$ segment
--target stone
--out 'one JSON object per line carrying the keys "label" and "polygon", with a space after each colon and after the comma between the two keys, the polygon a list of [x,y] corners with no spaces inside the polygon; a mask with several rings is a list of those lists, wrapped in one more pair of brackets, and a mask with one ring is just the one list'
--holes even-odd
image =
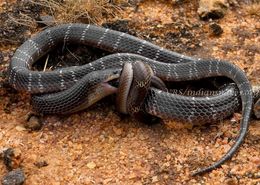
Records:
{"label": "stone", "polygon": [[94,169],[96,166],[97,165],[93,162],[89,162],[87,165],[88,168],[90,169]]}
{"label": "stone", "polygon": [[158,178],[158,176],[153,176],[152,179],[152,183],[155,183],[159,181]]}
{"label": "stone", "polygon": [[12,171],[11,171],[6,175],[4,176],[2,181],[2,185],[21,185],[23,184],[25,180],[25,176],[23,170],[20,168],[17,169]]}
{"label": "stone", "polygon": [[198,11],[197,11],[201,19],[205,20],[210,19],[218,19],[224,17],[229,6],[226,0],[200,0],[199,5]]}
{"label": "stone", "polygon": [[32,131],[37,131],[41,129],[43,125],[43,123],[41,117],[33,113],[29,113],[26,117],[27,117],[26,119],[26,123],[24,125],[25,128]]}
{"label": "stone", "polygon": [[6,167],[10,172],[12,170],[19,167],[22,161],[22,153],[19,149],[15,149],[15,150],[12,148],[7,148],[3,153],[3,160]]}
{"label": "stone", "polygon": [[211,23],[209,26],[211,30],[212,34],[212,35],[216,36],[220,36],[223,32],[223,30],[219,24],[215,23]]}

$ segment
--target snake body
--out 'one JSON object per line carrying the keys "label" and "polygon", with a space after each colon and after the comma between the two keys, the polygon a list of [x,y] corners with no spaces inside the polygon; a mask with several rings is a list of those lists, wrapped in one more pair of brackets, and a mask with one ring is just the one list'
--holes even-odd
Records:
{"label": "snake body", "polygon": [[[149,64],[153,70],[155,75],[166,81],[181,81],[199,79],[214,76],[226,76],[232,79],[236,84],[240,92],[242,105],[242,117],[240,131],[239,135],[235,143],[227,153],[218,161],[212,165],[199,171],[194,173],[195,175],[210,171],[218,167],[233,156],[245,138],[248,128],[253,100],[251,86],[246,76],[243,71],[234,65],[228,62],[217,60],[207,60],[195,59],[164,49],[146,41],[134,37],[127,34],[91,25],[79,24],[65,24],[44,30],[21,45],[15,52],[10,64],[9,71],[9,83],[18,90],[22,90],[27,91],[33,94],[38,93],[47,93],[65,90],[65,93],[72,93],[67,89],[76,83],[86,75],[93,71],[104,70],[110,68],[121,68],[124,62],[132,63],[137,60]],[[183,118],[190,121],[196,120],[198,117],[203,120],[203,116],[212,114],[207,121],[211,121],[219,115],[223,114],[223,105],[226,101],[221,101],[220,96],[211,97],[207,97],[202,100],[197,97],[191,97],[190,104],[187,104],[185,98],[181,100],[177,101],[177,105],[170,103],[172,98],[176,98],[176,95],[171,95],[166,92],[151,88],[148,94],[145,106],[149,113],[158,114],[159,108],[163,114],[169,117],[174,117],[178,114],[184,115]],[[31,66],[40,58],[60,43],[66,44],[71,43],[85,44],[115,53],[99,59],[83,66],[70,67],[49,72],[34,71],[30,70]],[[55,108],[44,105],[49,109],[55,112]],[[35,104],[39,103],[37,98],[35,98]],[[204,110],[204,114],[200,114],[200,110]],[[229,103],[229,106],[234,106],[234,103]],[[56,97],[61,99],[61,96]]]}
{"label": "snake body", "polygon": [[118,78],[121,70],[119,69],[106,69],[101,71],[94,71],[88,74],[87,74],[74,85],[70,88],[65,91],[61,91],[56,93],[39,95],[35,96],[32,96],[32,102],[34,109],[41,113],[48,114],[59,113],[65,114],[77,112],[81,110],[85,109],[101,99],[109,95],[116,93],[117,89],[105,82]]}

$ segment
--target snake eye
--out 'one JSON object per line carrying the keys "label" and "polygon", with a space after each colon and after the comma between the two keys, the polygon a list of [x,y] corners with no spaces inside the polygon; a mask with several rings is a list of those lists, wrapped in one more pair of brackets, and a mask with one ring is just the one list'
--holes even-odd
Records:
{"label": "snake eye", "polygon": [[120,73],[120,71],[118,70],[114,70],[116,71],[113,71],[114,76],[115,75]]}

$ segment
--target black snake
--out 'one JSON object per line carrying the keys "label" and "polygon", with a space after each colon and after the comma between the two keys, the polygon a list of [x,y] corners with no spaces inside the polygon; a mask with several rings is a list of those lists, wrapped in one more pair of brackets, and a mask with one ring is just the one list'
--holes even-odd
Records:
{"label": "black snake", "polygon": [[[74,111],[80,110],[86,106],[80,103],[83,93],[76,98],[72,98],[72,90],[67,89],[70,87],[76,89],[76,92],[82,91],[89,92],[91,84],[103,83],[110,79],[116,78],[124,62],[133,62],[137,60],[149,64],[153,70],[156,76],[165,81],[181,81],[199,79],[214,76],[227,76],[235,82],[240,92],[242,105],[242,118],[239,136],[230,150],[218,161],[209,167],[200,170],[193,174],[200,174],[209,171],[218,167],[233,156],[245,138],[248,129],[253,100],[251,86],[244,72],[234,65],[228,62],[213,59],[209,60],[194,59],[165,49],[157,46],[151,43],[123,33],[91,25],[79,24],[66,24],[47,29],[28,40],[17,49],[12,58],[9,69],[9,81],[12,86],[18,90],[22,90],[27,91],[33,94],[38,93],[46,93],[62,91],[54,94],[37,96],[33,97],[33,103],[35,108],[45,113],[54,113],[69,112],[71,103],[78,107]],[[160,117],[176,118],[180,120],[210,122],[229,115],[230,110],[238,106],[239,98],[232,94],[232,88],[224,91],[224,96],[194,97],[186,97],[175,95],[154,88],[150,88],[145,104],[145,108],[147,112]],[[64,44],[69,43],[73,43],[89,45],[95,47],[114,53],[83,66],[63,68],[58,70],[45,72],[39,71],[32,71],[30,66],[60,43]],[[89,75],[90,78],[83,77],[93,71],[99,71],[93,75]],[[85,82],[90,84],[83,87]],[[107,71],[108,67],[113,69]],[[99,73],[103,73],[100,78]],[[99,89],[103,89],[100,85]],[[111,90],[110,95],[113,90],[109,87]]]}

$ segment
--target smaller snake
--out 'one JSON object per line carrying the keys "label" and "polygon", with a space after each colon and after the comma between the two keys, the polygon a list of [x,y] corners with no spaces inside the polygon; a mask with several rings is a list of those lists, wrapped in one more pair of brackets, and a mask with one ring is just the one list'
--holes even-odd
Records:
{"label": "smaller snake", "polygon": [[[149,89],[151,85],[157,88],[162,90],[167,91],[166,86],[162,80],[154,75],[152,68],[148,64],[138,61],[131,63],[125,63],[120,76],[119,83],[116,100],[116,106],[118,111],[125,114],[129,114],[139,120],[143,122],[150,122],[152,117],[150,117],[147,113],[149,109],[145,110],[144,105]],[[160,114],[153,114],[158,116]]]}

